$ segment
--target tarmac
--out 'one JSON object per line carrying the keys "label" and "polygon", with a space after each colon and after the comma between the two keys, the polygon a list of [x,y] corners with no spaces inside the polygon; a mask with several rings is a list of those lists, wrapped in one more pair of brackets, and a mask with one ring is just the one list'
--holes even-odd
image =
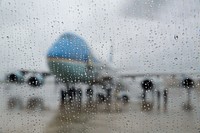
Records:
{"label": "tarmac", "polygon": [[48,109],[44,110],[36,110],[32,111],[28,110],[13,110],[1,109],[0,120],[0,133],[30,133],[34,132],[41,133],[47,132],[45,133],[78,133],[76,132],[85,133],[100,133],[104,132],[117,133],[169,133],[175,133],[179,132],[184,133],[196,133],[200,132],[200,95],[199,90],[195,89],[191,92],[191,109],[189,110],[184,108],[187,101],[187,95],[186,91],[182,88],[170,88],[167,106],[166,110],[163,102],[163,98],[161,94],[160,108],[158,103],[155,96],[154,99],[150,96],[147,100],[148,103],[152,103],[148,108],[144,109],[140,98],[138,101],[132,101],[124,106],[120,101],[114,102],[110,105],[104,104],[93,104],[90,106],[83,105],[83,106],[80,110],[75,107],[75,105],[71,106],[67,106],[63,108],[51,110]]}
{"label": "tarmac", "polygon": [[[86,110],[81,113],[71,113],[73,114],[67,113],[63,113],[59,112],[59,117],[62,119],[54,119],[51,123],[46,129],[47,133],[60,132],[75,133],[79,132],[84,133],[103,133],[101,132],[110,133],[175,133],[179,132],[184,133],[196,133],[200,132],[200,114],[199,97],[199,93],[197,89],[192,92],[191,106],[192,106],[191,110],[184,108],[184,106],[187,100],[187,96],[184,91],[181,88],[169,89],[169,96],[167,108],[166,109],[164,105],[162,100],[159,109],[158,104],[154,98],[154,106],[150,107],[151,108],[145,110],[142,106],[142,102],[132,102],[125,105],[119,103],[111,105],[110,107],[105,104],[98,105],[92,107],[95,109],[91,110],[85,107]],[[149,103],[152,102],[149,98]]]}

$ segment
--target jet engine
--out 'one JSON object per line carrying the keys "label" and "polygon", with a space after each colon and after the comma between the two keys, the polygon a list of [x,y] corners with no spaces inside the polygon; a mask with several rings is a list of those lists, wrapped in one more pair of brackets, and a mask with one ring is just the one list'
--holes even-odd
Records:
{"label": "jet engine", "polygon": [[141,82],[141,86],[144,91],[149,91],[153,90],[154,86],[152,81],[148,79],[145,79],[145,80]]}
{"label": "jet engine", "polygon": [[18,72],[11,73],[6,76],[8,77],[6,77],[8,82],[13,83],[23,83],[24,81],[24,73],[21,71],[16,71]]}
{"label": "jet engine", "polygon": [[189,78],[185,78],[182,82],[182,86],[185,88],[194,88],[194,84],[195,86],[193,79]]}
{"label": "jet engine", "polygon": [[35,87],[39,87],[43,85],[44,83],[44,76],[43,76],[40,74],[36,74],[28,78],[27,82],[30,86]]}

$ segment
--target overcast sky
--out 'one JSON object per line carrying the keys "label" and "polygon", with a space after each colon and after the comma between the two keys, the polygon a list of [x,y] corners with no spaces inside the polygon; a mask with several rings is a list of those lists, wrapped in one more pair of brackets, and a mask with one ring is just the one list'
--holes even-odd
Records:
{"label": "overcast sky", "polygon": [[0,9],[0,50],[1,74],[21,68],[33,70],[47,71],[48,69],[46,62],[46,54],[49,48],[58,36],[65,32],[72,32],[76,33],[84,38],[92,50],[94,54],[98,59],[108,62],[110,49],[110,46],[113,45],[113,63],[115,67],[121,69],[135,73],[158,72],[200,72],[200,0],[154,0],[150,1],[144,0],[63,0],[1,0]]}

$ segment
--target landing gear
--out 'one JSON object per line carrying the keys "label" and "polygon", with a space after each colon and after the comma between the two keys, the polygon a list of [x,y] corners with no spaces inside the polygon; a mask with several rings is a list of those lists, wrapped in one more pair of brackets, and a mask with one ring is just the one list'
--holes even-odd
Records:
{"label": "landing gear", "polygon": [[148,111],[152,110],[153,106],[153,100],[152,98],[152,102],[147,102],[146,97],[146,92],[152,91],[150,92],[152,92],[152,97],[154,97],[154,91],[153,93],[154,89],[154,85],[152,81],[153,80],[146,79],[145,80],[141,82],[141,86],[143,90],[142,97],[142,103],[141,110],[144,111]]}

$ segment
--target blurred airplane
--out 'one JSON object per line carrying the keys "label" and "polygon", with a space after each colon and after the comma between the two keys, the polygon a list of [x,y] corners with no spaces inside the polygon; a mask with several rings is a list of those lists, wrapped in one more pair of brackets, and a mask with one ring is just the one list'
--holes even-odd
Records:
{"label": "blurred airplane", "polygon": [[[117,73],[106,64],[96,59],[93,55],[90,49],[85,41],[79,36],[73,33],[64,33],[54,42],[52,46],[49,50],[47,55],[47,59],[50,72],[40,72],[24,70],[20,70],[16,72],[7,75],[7,81],[13,83],[23,83],[27,82],[30,86],[35,87],[39,87],[43,85],[45,77],[52,75],[56,76],[56,81],[64,83],[66,86],[66,90],[70,90],[75,83],[79,83],[81,82],[89,85],[90,89],[94,84],[102,84],[104,87],[101,88],[112,88],[113,85],[120,90],[124,89],[126,85],[119,85],[124,83],[119,79]],[[29,74],[30,75],[26,81],[25,76]],[[63,95],[65,94],[60,94]]]}
{"label": "blurred airplane", "polygon": [[41,72],[24,70],[20,70],[16,72],[8,74],[6,79],[10,82],[14,82],[21,83],[25,82],[24,76],[28,74],[32,73],[32,75],[27,81],[29,85],[34,86],[41,86],[45,77],[54,74],[58,80],[64,83],[68,84],[72,83],[83,82],[89,84],[102,83],[105,81],[112,79],[116,75],[112,69],[106,64],[99,61],[92,55],[91,51],[87,45],[87,43],[80,37],[72,33],[66,33],[62,35],[61,35],[59,39],[55,42],[48,52],[47,57],[48,65],[50,69],[50,73],[46,72]]}
{"label": "blurred airplane", "polygon": [[60,36],[60,37],[53,45],[50,49],[47,56],[48,64],[51,72],[58,78],[63,82],[67,84],[70,83],[82,82],[90,84],[101,83],[114,77],[114,72],[109,66],[104,63],[101,62],[94,57],[90,49],[85,41],[80,37],[72,33],[66,33]]}
{"label": "blurred airplane", "polygon": [[[87,84],[91,87],[95,84],[101,84],[105,86],[110,86],[114,85],[122,90],[125,85],[118,85],[124,83],[119,79],[129,77],[133,78],[138,77],[148,78],[150,77],[169,76],[172,81],[175,76],[180,74],[169,73],[139,74],[119,74],[107,64],[104,63],[96,59],[93,55],[90,49],[84,39],[77,35],[73,33],[64,33],[54,42],[52,46],[49,50],[47,55],[47,59],[50,72],[39,72],[23,70],[20,70],[14,73],[7,75],[7,81],[17,83],[22,83],[26,82],[33,87],[38,87],[43,85],[45,77],[52,75],[56,76],[56,81],[64,83],[66,86],[66,90],[70,90],[70,87],[77,83],[83,82],[83,83]],[[25,82],[25,75],[30,74],[31,72],[31,76]],[[109,58],[112,60],[112,57]]]}

